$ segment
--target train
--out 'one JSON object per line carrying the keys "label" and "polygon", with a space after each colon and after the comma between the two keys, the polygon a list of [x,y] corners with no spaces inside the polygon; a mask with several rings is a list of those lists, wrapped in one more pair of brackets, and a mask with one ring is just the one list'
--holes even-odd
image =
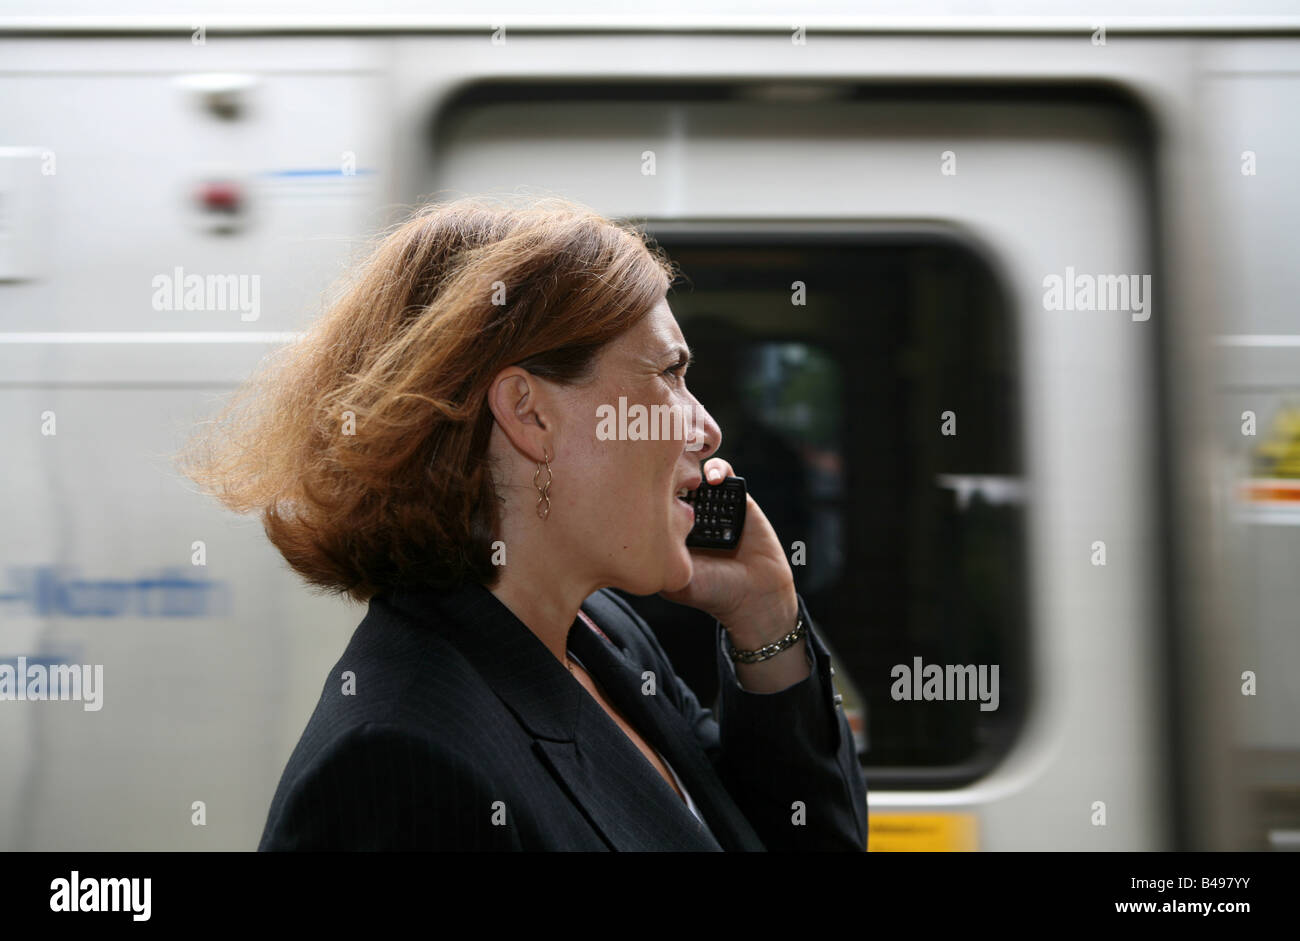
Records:
{"label": "train", "polygon": [[[560,193],[643,227],[683,270],[668,299],[697,358],[690,387],[723,428],[723,450],[788,546],[797,586],[828,643],[868,784],[871,851],[1295,849],[1300,843],[1299,671],[1300,331],[1296,318],[1300,143],[1300,16],[1236,6],[1225,16],[847,16],[828,3],[722,18],[679,3],[621,17],[452,14],[449,4],[387,4],[363,15],[231,12],[202,16],[0,13],[0,422],[5,486],[0,492],[0,660],[12,677],[96,664],[99,704],[23,701],[0,673],[0,846],[8,850],[248,850],[256,846],[280,772],[364,608],[305,588],[266,540],[256,518],[230,516],[177,473],[170,457],[262,359],[306,330],[377,233],[426,201],[480,193]],[[708,618],[660,599],[630,597],[703,702],[717,692]]]}

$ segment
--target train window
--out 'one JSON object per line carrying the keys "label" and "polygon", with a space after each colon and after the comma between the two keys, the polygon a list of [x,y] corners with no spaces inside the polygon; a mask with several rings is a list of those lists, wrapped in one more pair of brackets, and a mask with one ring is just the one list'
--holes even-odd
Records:
{"label": "train window", "polygon": [[[687,384],[723,429],[722,455],[744,476],[791,558],[796,584],[830,649],[872,788],[953,788],[983,775],[1006,751],[1023,718],[1029,690],[1024,518],[1018,424],[1016,340],[1012,312],[991,269],[969,245],[939,229],[888,233],[855,227],[648,225],[685,274],[668,299],[697,358]],[[705,703],[714,700],[717,688],[709,619],[659,598],[626,597],[654,624],[677,669]],[[921,683],[931,665],[972,680],[963,699],[934,697]],[[902,698],[901,689],[931,694]]]}

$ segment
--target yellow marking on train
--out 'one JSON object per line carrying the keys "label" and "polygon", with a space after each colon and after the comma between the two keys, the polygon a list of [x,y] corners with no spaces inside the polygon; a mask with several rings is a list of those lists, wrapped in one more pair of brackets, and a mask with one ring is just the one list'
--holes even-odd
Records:
{"label": "yellow marking on train", "polygon": [[976,815],[969,813],[918,814],[873,813],[869,817],[868,850],[874,852],[970,852],[978,850]]}
{"label": "yellow marking on train", "polygon": [[[1279,411],[1275,417],[1272,429],[1264,439],[1255,449],[1253,455],[1253,476],[1257,478],[1300,478],[1300,406],[1295,403],[1287,403]],[[1261,499],[1278,499],[1266,496]]]}

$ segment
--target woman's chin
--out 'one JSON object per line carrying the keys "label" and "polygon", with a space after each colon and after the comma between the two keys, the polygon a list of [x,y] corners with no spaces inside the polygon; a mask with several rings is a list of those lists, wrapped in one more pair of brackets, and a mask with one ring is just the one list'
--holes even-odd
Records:
{"label": "woman's chin", "polygon": [[682,556],[681,564],[673,566],[665,579],[665,586],[663,590],[673,592],[682,590],[689,585],[693,577],[693,562],[687,550],[683,548],[681,552]]}

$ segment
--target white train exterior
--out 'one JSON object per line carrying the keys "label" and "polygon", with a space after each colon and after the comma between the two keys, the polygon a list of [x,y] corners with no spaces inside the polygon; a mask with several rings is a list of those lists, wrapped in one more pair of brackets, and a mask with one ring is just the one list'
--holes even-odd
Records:
{"label": "white train exterior", "polygon": [[[923,828],[939,848],[1134,850],[1286,846],[1300,826],[1300,806],[1278,804],[1274,820],[1247,813],[1247,798],[1300,779],[1297,521],[1283,483],[1253,502],[1238,497],[1253,452],[1300,383],[1299,297],[1300,18],[1183,21],[770,19],[579,22],[419,16],[262,22],[251,16],[189,21],[0,18],[0,533],[0,662],[102,665],[102,704],[0,701],[0,849],[252,849],[284,763],[362,608],[308,593],[267,542],[256,519],[233,517],[193,493],[168,462],[188,430],[271,349],[305,328],[367,237],[428,196],[530,187],[565,194],[671,234],[848,232],[877,244],[929,236],[977,256],[1004,291],[1006,323],[1016,334],[1021,473],[1013,480],[956,480],[1024,506],[1026,712],[1000,759],[968,782],[928,788],[868,773],[874,840],[889,846],[891,820]],[[884,672],[850,680],[878,694],[893,681]],[[1092,310],[1075,308],[1083,278],[1095,278]],[[863,609],[858,630],[890,631]]]}

